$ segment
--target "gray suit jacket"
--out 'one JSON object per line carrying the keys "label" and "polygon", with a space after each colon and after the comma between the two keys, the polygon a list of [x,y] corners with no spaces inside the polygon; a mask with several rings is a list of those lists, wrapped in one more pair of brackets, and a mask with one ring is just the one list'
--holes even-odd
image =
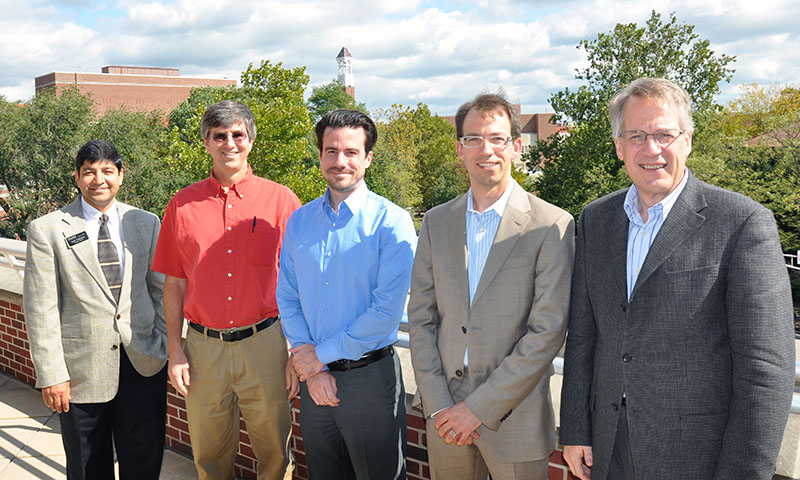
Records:
{"label": "gray suit jacket", "polygon": [[162,301],[163,275],[151,271],[150,266],[160,226],[157,216],[116,201],[121,221],[124,250],[124,273],[119,305],[114,300],[89,239],[69,247],[66,239],[86,230],[79,197],[69,205],[31,222],[27,231],[27,253],[24,282],[24,310],[33,359],[37,374],[36,386],[40,388],[70,381],[72,403],[95,403],[110,401],[117,392],[119,371],[119,344],[123,345],[133,365],[141,375],[151,376],[160,371],[166,360],[166,333]]}
{"label": "gray suit jacket", "polygon": [[629,222],[623,208],[625,189],[597,200],[584,209],[579,223],[562,396],[560,440],[565,445],[592,445],[594,458],[592,479],[605,479],[608,472],[623,390],[626,394],[632,454],[637,477],[648,480],[713,479],[771,479],[791,401],[794,378],[794,350],[791,294],[774,220],[767,209],[744,196],[705,184],[691,176],[651,246],[628,302],[626,286],[626,248]]}
{"label": "gray suit jacket", "polygon": [[454,404],[450,391],[459,385],[464,363],[465,348],[469,347],[469,376],[472,392],[466,399],[467,406],[484,424],[479,428],[481,451],[499,462],[518,462],[546,458],[554,448],[554,417],[549,390],[549,379],[553,372],[551,362],[562,345],[565,333],[574,246],[574,221],[568,213],[537,198],[515,185],[499,226],[471,306],[470,307],[466,249],[466,194],[431,210],[424,217],[415,258],[408,311],[412,359],[418,391],[415,403],[421,402],[426,416]]}

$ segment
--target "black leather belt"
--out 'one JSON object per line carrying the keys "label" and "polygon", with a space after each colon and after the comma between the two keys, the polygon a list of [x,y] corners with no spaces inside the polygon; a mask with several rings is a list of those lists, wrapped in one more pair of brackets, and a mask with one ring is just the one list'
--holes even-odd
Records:
{"label": "black leather belt", "polygon": [[212,338],[217,338],[227,342],[233,342],[245,339],[269,327],[279,320],[279,316],[274,316],[265,319],[258,323],[244,329],[228,331],[222,330],[215,330],[189,321],[189,326],[200,333]]}
{"label": "black leather belt", "polygon": [[344,359],[335,361],[327,364],[328,369],[331,371],[344,371],[364,367],[385,357],[388,355],[394,355],[394,350],[391,344],[380,349],[369,352],[365,354],[358,360],[350,360]]}

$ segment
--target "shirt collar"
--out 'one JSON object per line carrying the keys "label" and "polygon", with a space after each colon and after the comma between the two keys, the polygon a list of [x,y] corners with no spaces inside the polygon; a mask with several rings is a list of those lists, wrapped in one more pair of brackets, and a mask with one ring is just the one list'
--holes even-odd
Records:
{"label": "shirt collar", "polygon": [[[661,209],[661,215],[665,220],[686,185],[688,178],[688,168],[685,168],[683,177],[681,181],[675,189],[657,204],[649,208],[648,212],[656,212]],[[640,225],[644,224],[638,207],[639,201],[638,191],[635,185],[631,185],[626,195],[624,203],[624,208],[629,220],[633,223]],[[653,215],[648,214],[648,222]]]}
{"label": "shirt collar", "polygon": [[[233,191],[240,198],[242,198],[249,182],[253,176],[252,169],[248,162],[245,176],[240,180],[229,187],[228,191]],[[213,167],[209,177],[211,193],[216,194],[224,192],[224,188],[217,178],[213,176]]]}
{"label": "shirt collar", "polygon": [[106,212],[102,212],[97,209],[84,200],[83,196],[80,197],[83,217],[86,222],[93,222],[100,223],[101,216],[105,213],[108,217],[108,222],[113,225],[119,223],[119,216],[115,199],[113,200],[110,208]]}
{"label": "shirt collar", "polygon": [[[503,194],[499,197],[497,201],[483,212],[484,214],[490,210],[494,210],[497,215],[501,217],[509,201],[511,192],[514,186],[518,183],[512,178]],[[473,208],[473,195],[471,186],[467,193],[467,212],[479,213]]]}
{"label": "shirt collar", "polygon": [[[341,211],[342,205],[345,205],[354,216],[360,210],[366,201],[369,190],[364,180],[362,179],[351,194],[344,200],[340,203],[338,211]],[[323,199],[325,206],[332,209],[333,208],[330,197],[330,188],[327,188]]]}

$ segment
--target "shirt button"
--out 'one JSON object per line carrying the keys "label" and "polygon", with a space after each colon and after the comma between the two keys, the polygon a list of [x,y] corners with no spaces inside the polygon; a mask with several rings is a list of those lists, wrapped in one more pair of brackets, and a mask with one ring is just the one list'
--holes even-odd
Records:
{"label": "shirt button", "polygon": [[326,256],[330,257],[332,254],[332,252],[328,251],[326,255]]}
{"label": "shirt button", "polygon": [[332,226],[334,226],[335,228],[336,224],[335,221],[334,223],[333,221]]}
{"label": "shirt button", "polygon": [[228,254],[232,253],[232,251],[233,250],[229,249],[227,251]]}
{"label": "shirt button", "polygon": [[643,231],[642,233],[641,231],[641,236],[645,236],[646,233]]}
{"label": "shirt button", "polygon": [[118,345],[114,344],[116,345],[112,345],[111,350],[116,350],[118,349]]}
{"label": "shirt button", "polygon": [[326,285],[329,285],[329,283],[330,282],[326,281],[325,280],[324,285],[328,286]]}
{"label": "shirt button", "polygon": [[232,227],[228,226],[227,229],[229,231],[231,231]]}
{"label": "shirt button", "polygon": [[466,334],[467,332],[467,330],[465,326],[463,326],[461,327],[462,333]]}
{"label": "shirt button", "polygon": [[328,314],[328,310],[326,309],[324,309],[323,313],[326,314]]}
{"label": "shirt button", "polygon": [[235,322],[231,320],[230,322],[229,320],[229,324],[233,324]]}
{"label": "shirt button", "polygon": [[232,276],[232,273],[227,273],[227,276],[230,277]]}
{"label": "shirt button", "polygon": [[485,228],[484,230],[484,227],[481,227],[479,230],[479,232],[484,232]]}
{"label": "shirt button", "polygon": [[636,268],[635,271],[637,273],[639,273],[640,269],[638,268]]}
{"label": "shirt button", "polygon": [[232,297],[230,296],[226,298],[230,301],[232,300]]}
{"label": "shirt button", "polygon": [[227,208],[232,208],[232,206],[233,205],[229,204],[228,203]]}

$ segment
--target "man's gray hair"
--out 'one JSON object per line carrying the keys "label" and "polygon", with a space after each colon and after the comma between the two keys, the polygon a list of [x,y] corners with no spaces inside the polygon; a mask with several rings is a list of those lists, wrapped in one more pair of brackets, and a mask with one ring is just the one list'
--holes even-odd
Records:
{"label": "man's gray hair", "polygon": [[254,116],[251,110],[244,104],[239,102],[228,100],[224,100],[213,104],[208,107],[203,117],[201,125],[201,135],[205,140],[208,136],[210,129],[217,127],[227,128],[236,123],[241,122],[245,124],[247,134],[251,141],[254,141],[256,137],[256,128]]}
{"label": "man's gray hair", "polygon": [[692,102],[690,97],[684,89],[671,81],[661,78],[652,78],[644,77],[636,80],[620,91],[610,100],[608,108],[613,138],[619,137],[622,133],[624,126],[623,108],[626,102],[632,96],[653,100],[657,102],[666,103],[672,108],[677,109],[680,131],[692,133],[694,128],[692,117]]}

